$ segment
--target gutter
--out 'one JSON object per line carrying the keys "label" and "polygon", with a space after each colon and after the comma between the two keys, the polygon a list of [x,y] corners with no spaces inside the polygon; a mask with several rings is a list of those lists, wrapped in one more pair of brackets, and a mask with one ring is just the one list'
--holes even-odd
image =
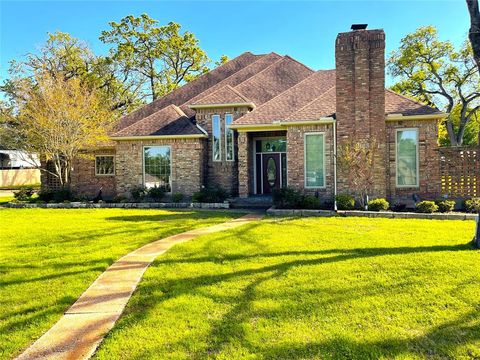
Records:
{"label": "gutter", "polygon": [[238,131],[239,132],[253,131],[276,130],[286,130],[287,127],[300,126],[318,125],[322,125],[335,124],[335,119],[332,117],[324,117],[317,120],[305,121],[275,121],[269,124],[233,124],[229,127]]}
{"label": "gutter", "polygon": [[440,120],[445,118],[449,115],[446,113],[435,113],[437,114],[419,115],[412,115],[394,114],[390,114],[386,116],[386,120],[387,122],[394,121],[414,121],[435,120]]}
{"label": "gutter", "polygon": [[142,140],[163,140],[184,139],[194,139],[205,138],[209,137],[204,133],[202,134],[180,135],[169,135],[137,136],[115,137],[110,137],[111,140],[118,141]]}

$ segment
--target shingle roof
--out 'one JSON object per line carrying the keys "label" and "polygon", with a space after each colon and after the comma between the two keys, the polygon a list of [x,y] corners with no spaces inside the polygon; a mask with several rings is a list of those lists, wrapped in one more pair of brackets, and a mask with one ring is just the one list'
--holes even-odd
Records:
{"label": "shingle roof", "polygon": [[251,101],[229,85],[225,85],[213,93],[209,94],[192,104],[192,106],[197,105],[227,104],[251,103]]}
{"label": "shingle roof", "polygon": [[335,86],[335,70],[322,70],[314,73],[309,76],[295,85],[286,90],[254,110],[235,121],[235,124],[243,124],[270,123],[277,120],[284,120],[293,112],[306,105],[317,98],[330,89]]}
{"label": "shingle roof", "polygon": [[131,125],[113,134],[114,137],[143,136],[174,135],[182,134],[183,135],[187,135],[204,134],[201,130],[185,115],[181,109],[174,105],[170,105],[162,109]]}
{"label": "shingle roof", "polygon": [[404,116],[413,115],[425,115],[439,113],[439,110],[423,104],[395,92],[389,89],[386,89],[385,96],[385,108],[386,114],[403,114]]}
{"label": "shingle roof", "polygon": [[255,55],[249,52],[245,52],[239,56],[218,67],[190,82],[162,97],[148,104],[121,118],[117,126],[117,131],[122,129],[162,109],[171,104],[182,105],[202,92],[226,78],[248,66],[255,61],[266,55]]}
{"label": "shingle roof", "polygon": [[[254,110],[235,120],[234,124],[269,124],[275,121],[300,121],[313,120],[334,115],[336,105],[335,70],[314,71],[288,56],[281,56],[275,53],[256,55],[247,52],[163,97],[135,111],[121,119],[113,136],[178,135],[202,134],[194,120],[195,111],[187,106],[192,105],[207,105],[231,103],[252,103],[256,106]],[[386,114],[423,115],[440,113],[437,109],[432,108],[386,89],[385,96],[385,104]]]}

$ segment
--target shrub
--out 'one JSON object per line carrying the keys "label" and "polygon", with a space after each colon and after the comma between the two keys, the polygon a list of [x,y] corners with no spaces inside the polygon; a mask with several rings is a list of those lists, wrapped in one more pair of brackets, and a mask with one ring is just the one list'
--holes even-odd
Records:
{"label": "shrub", "polygon": [[347,194],[340,194],[336,195],[337,208],[340,210],[350,210],[354,209],[355,205],[355,199],[351,196]]}
{"label": "shrub", "polygon": [[33,188],[29,187],[25,188],[23,188],[15,192],[14,193],[14,198],[19,201],[30,201],[35,193],[35,191]]}
{"label": "shrub", "polygon": [[136,186],[138,187],[133,187],[130,191],[131,197],[134,202],[139,202],[144,199],[147,193],[147,192],[145,188],[141,186]]}
{"label": "shrub", "polygon": [[368,202],[368,210],[371,211],[384,211],[388,210],[389,206],[389,204],[387,200],[383,198],[378,198],[380,199],[375,199]]}
{"label": "shrub", "polygon": [[451,200],[441,199],[437,199],[435,202],[435,203],[438,207],[438,211],[442,213],[445,213],[453,211],[455,207],[455,201]]}
{"label": "shrub", "polygon": [[465,199],[464,206],[466,211],[472,213],[476,213],[480,212],[480,198],[478,197],[474,198],[473,198],[466,200]]}
{"label": "shrub", "polygon": [[116,203],[121,203],[128,202],[128,200],[126,196],[122,195],[118,195],[114,197],[113,202]]}
{"label": "shrub", "polygon": [[320,199],[312,195],[305,195],[302,200],[302,208],[309,209],[317,209],[321,207],[321,204]]}
{"label": "shrub", "polygon": [[276,208],[298,208],[302,206],[303,196],[300,191],[290,187],[286,187],[279,189],[274,189],[273,194],[273,202]]}
{"label": "shrub", "polygon": [[38,195],[39,200],[41,200],[48,203],[57,203],[62,202],[66,200],[71,201],[75,200],[73,194],[69,188],[63,188],[55,190],[45,189],[44,189],[39,192]]}
{"label": "shrub", "polygon": [[185,196],[181,193],[177,192],[172,195],[172,200],[174,203],[178,203],[182,201],[184,197]]}
{"label": "shrub", "polygon": [[416,211],[420,213],[433,213],[437,211],[438,211],[438,206],[432,201],[422,201],[416,204]]}
{"label": "shrub", "polygon": [[147,193],[149,198],[154,202],[160,202],[164,196],[165,192],[165,190],[163,187],[159,187],[155,186],[153,187],[148,189]]}
{"label": "shrub", "polygon": [[198,192],[194,193],[192,198],[193,202],[202,203],[217,203],[224,202],[227,198],[228,195],[226,191],[220,187],[215,187],[217,188],[205,188]]}

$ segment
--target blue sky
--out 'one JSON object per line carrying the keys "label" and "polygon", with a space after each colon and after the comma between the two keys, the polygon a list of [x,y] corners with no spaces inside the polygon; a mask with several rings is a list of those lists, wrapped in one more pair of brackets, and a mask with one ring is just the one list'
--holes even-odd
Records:
{"label": "blue sky", "polygon": [[348,31],[352,23],[368,23],[370,28],[384,28],[387,38],[387,54],[397,47],[401,38],[421,25],[433,25],[438,28],[441,38],[460,44],[466,39],[469,23],[465,0],[445,1],[331,1],[288,2],[264,1],[259,2],[249,1],[238,2],[230,1],[195,2],[181,1],[10,1],[0,0],[0,76],[3,80],[7,74],[8,62],[36,49],[45,41],[47,32],[61,30],[87,42],[97,54],[105,54],[108,49],[97,39],[101,31],[108,28],[108,22],[117,21],[126,15],[146,13],[163,24],[172,21],[182,24],[183,28],[194,33],[209,56],[216,61],[223,53],[232,58],[247,50],[256,53],[276,52],[289,55],[315,69],[334,68],[334,42],[337,32]]}

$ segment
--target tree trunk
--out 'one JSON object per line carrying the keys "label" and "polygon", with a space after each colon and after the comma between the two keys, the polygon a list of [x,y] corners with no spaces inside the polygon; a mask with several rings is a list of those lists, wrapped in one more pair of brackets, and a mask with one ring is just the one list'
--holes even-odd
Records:
{"label": "tree trunk", "polygon": [[472,46],[475,61],[477,65],[477,68],[480,74],[480,14],[479,9],[478,0],[466,0],[468,9],[470,14],[470,19],[471,25],[469,31],[469,39]]}
{"label": "tree trunk", "polygon": [[448,136],[450,141],[450,145],[453,146],[460,146],[458,143],[456,133],[455,135],[455,130],[454,130],[452,121],[450,119],[445,122]]}

